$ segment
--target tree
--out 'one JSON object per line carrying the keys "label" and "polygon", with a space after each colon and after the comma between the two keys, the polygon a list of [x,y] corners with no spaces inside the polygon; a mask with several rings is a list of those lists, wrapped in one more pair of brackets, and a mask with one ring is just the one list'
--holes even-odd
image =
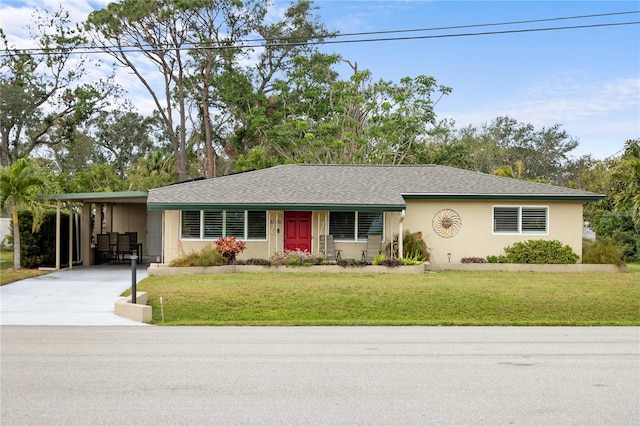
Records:
{"label": "tree", "polygon": [[625,144],[625,150],[620,160],[612,169],[612,173],[611,177],[613,180],[612,197],[614,208],[621,210],[630,210],[632,214],[633,220],[640,228],[640,138],[633,140],[628,140]]}
{"label": "tree", "polygon": [[316,53],[310,57],[298,56],[287,80],[278,85],[279,91],[269,100],[274,110],[260,121],[262,125],[257,133],[264,141],[241,159],[240,163],[245,166],[250,164],[262,166],[270,163],[299,162],[309,163],[388,164],[419,163],[428,157],[427,135],[436,126],[434,108],[440,98],[450,92],[449,88],[437,85],[433,77],[421,76],[402,79],[399,84],[381,80],[374,83],[370,70],[358,71],[357,65],[352,64],[353,74],[348,80],[338,80],[338,74],[331,68],[341,60],[339,56]]}
{"label": "tree", "polygon": [[[626,262],[640,261],[640,139],[626,141],[624,153],[620,157],[608,159],[608,169],[603,173],[600,167],[594,167],[587,175],[593,173],[597,176],[603,176],[607,187],[606,198],[588,207],[587,216],[592,228],[596,233],[598,239],[610,239],[623,249]],[[602,164],[596,162],[596,166]]]}
{"label": "tree", "polygon": [[0,105],[0,166],[9,166],[19,159],[27,156],[39,147],[51,147],[74,138],[75,129],[95,112],[106,105],[108,94],[118,93],[110,78],[96,80],[90,83],[81,82],[87,71],[88,60],[75,51],[86,42],[81,28],[71,26],[68,13],[61,8],[52,14],[41,11],[34,12],[34,24],[31,28],[31,38],[37,45],[37,50],[20,50],[9,45],[4,33],[0,28],[0,38],[4,47],[0,58],[0,89],[3,101]]}
{"label": "tree", "polygon": [[577,147],[578,142],[564,131],[559,124],[537,130],[530,124],[521,123],[514,119],[507,117],[498,117],[491,123],[478,128],[471,126],[461,129],[458,134],[460,141],[469,146],[475,169],[485,173],[490,173],[504,164],[514,164],[518,161],[525,161],[526,167],[521,175],[523,179],[549,182],[553,184],[559,184],[566,183],[572,176],[566,175],[572,160],[568,154]]}
{"label": "tree", "polygon": [[[182,10],[174,7],[174,2],[170,0],[155,1],[151,0],[125,0],[118,3],[110,3],[106,8],[92,12],[88,18],[87,27],[92,33],[94,44],[112,56],[117,62],[131,70],[149,92],[167,128],[173,149],[179,175],[182,180],[187,179],[186,153],[187,128],[187,90],[185,86],[186,76],[186,51],[189,47],[189,26],[184,24],[186,17],[181,14]],[[149,68],[158,70],[162,79],[161,88],[157,89],[148,71]]]}
{"label": "tree", "polygon": [[[209,40],[214,36],[214,45],[232,47],[221,50],[199,49],[192,53],[196,68],[209,71],[201,74],[210,86],[202,85],[199,93],[202,100],[202,138],[207,160],[206,165],[212,164],[209,153],[219,153],[226,158],[225,174],[232,172],[237,159],[253,148],[268,143],[264,136],[284,111],[279,111],[278,97],[281,89],[290,83],[301,63],[315,62],[318,57],[327,57],[332,55],[320,55],[314,43],[335,36],[319,22],[310,1],[300,0],[293,3],[284,11],[282,19],[270,23],[266,13],[270,1],[257,0],[243,3],[243,8],[252,10],[242,16],[253,16],[252,20],[231,20],[222,39],[218,31],[203,32],[201,28],[207,28],[206,23],[198,24],[198,38]],[[259,35],[265,42],[264,46],[237,48],[240,38],[251,33]],[[316,70],[307,66],[306,71],[311,74]]]}
{"label": "tree", "polygon": [[115,110],[107,112],[102,111],[88,123],[95,142],[99,161],[107,162],[113,166],[121,179],[124,180],[127,176],[127,172],[133,163],[144,156],[153,146],[152,134],[155,124],[152,117],[144,117],[132,111]]}
{"label": "tree", "polygon": [[44,207],[37,197],[46,193],[51,186],[47,179],[31,158],[26,157],[18,160],[9,167],[0,167],[0,209],[9,209],[12,221],[14,264],[15,269],[21,269],[21,261],[20,224],[18,215],[20,211],[29,211],[33,218],[33,232],[37,231],[42,222],[45,212]]}
{"label": "tree", "polygon": [[491,172],[493,175],[512,178],[517,179],[521,179],[524,169],[525,169],[523,161],[518,160],[512,166],[506,165],[501,166]]}
{"label": "tree", "polygon": [[87,165],[83,170],[73,173],[68,172],[64,170],[60,171],[55,177],[59,187],[66,193],[105,192],[111,192],[126,191],[130,189],[130,183],[120,178],[118,173],[112,164],[101,162],[103,163],[92,163]]}
{"label": "tree", "polygon": [[145,156],[133,163],[128,175],[128,180],[131,185],[131,190],[146,190],[171,184],[178,181],[178,176],[175,167],[175,161],[170,150],[164,149],[154,149]]}
{"label": "tree", "polygon": [[[115,58],[118,63],[131,69],[149,92],[167,128],[172,146],[179,178],[184,181],[189,175],[188,150],[201,149],[203,156],[201,175],[212,178],[216,173],[216,159],[218,154],[225,153],[231,163],[237,156],[234,145],[249,145],[253,142],[250,109],[257,105],[273,83],[275,78],[298,52],[309,48],[305,46],[307,40],[318,38],[317,31],[323,27],[308,20],[307,15],[311,9],[308,1],[301,0],[289,7],[283,20],[270,24],[266,24],[268,0],[201,0],[195,1],[173,0],[124,0],[92,13],[86,25],[93,32],[95,45]],[[265,38],[266,45],[260,46],[246,40],[253,33]],[[156,84],[147,70],[149,66],[158,69],[162,83]],[[258,62],[255,68],[246,65]]]}

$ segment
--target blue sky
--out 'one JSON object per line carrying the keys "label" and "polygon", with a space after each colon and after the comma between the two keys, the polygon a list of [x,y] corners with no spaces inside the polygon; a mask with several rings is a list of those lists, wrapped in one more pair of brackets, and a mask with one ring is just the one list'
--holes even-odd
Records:
{"label": "blue sky", "polygon": [[[598,159],[618,153],[626,140],[640,137],[640,24],[624,26],[480,36],[330,45],[324,47],[358,63],[359,69],[370,69],[376,78],[398,81],[402,77],[424,74],[435,77],[438,82],[452,88],[453,92],[437,105],[436,112],[439,118],[449,117],[455,119],[457,127],[484,124],[499,116],[507,115],[521,122],[533,124],[537,129],[558,124],[581,143],[573,155],[591,154]],[[590,1],[467,1],[337,1],[321,0],[315,2],[326,25],[343,33],[411,29],[519,21],[640,10],[640,2]],[[397,35],[423,35],[566,26],[620,22],[640,21],[640,14],[495,27]]]}
{"label": "blue sky", "polygon": [[[572,155],[577,156],[590,154],[600,159],[620,153],[626,140],[640,137],[640,24],[621,26],[494,35],[374,42],[334,44],[321,47],[325,52],[334,52],[372,72],[373,78],[396,81],[405,76],[431,75],[440,83],[454,90],[438,104],[435,111],[439,118],[450,118],[456,121],[456,127],[479,126],[505,114],[523,123],[531,123],[538,129],[558,124],[580,143]],[[329,29],[347,33],[415,29],[566,17],[640,10],[640,1],[485,1],[359,0],[315,0],[321,20]],[[34,7],[55,8],[59,0],[0,0],[0,24],[10,40],[23,47],[26,36],[25,24]],[[640,21],[640,13],[635,14],[517,25],[402,34],[386,34],[381,37],[454,34],[461,33]],[[106,6],[107,1],[62,0],[62,5],[79,21],[93,8]],[[145,114],[143,95],[131,93]],[[289,1],[276,0],[276,10],[285,7]],[[136,90],[134,86],[128,85],[131,92]],[[346,66],[344,77],[349,77]]]}

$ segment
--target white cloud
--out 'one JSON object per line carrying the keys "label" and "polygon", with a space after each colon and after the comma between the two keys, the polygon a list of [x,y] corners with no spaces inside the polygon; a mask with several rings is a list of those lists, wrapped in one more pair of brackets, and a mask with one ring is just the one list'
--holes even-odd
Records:
{"label": "white cloud", "polygon": [[640,107],[640,78],[634,77],[618,78],[612,81],[587,81],[568,76],[564,78],[553,78],[542,84],[531,84],[524,90],[507,101],[507,109],[513,112],[514,116],[528,117],[531,122],[548,122],[552,120],[563,122],[569,122]]}
{"label": "white cloud", "polygon": [[469,125],[478,126],[489,123],[499,116],[508,116],[521,122],[533,124],[537,129],[560,124],[567,133],[578,140],[580,144],[573,154],[578,155],[592,154],[597,158],[604,158],[614,154],[623,148],[625,140],[640,137],[640,77],[621,77],[610,81],[589,79],[582,73],[551,76],[543,81],[525,83],[524,88],[505,97],[495,98],[481,105],[474,103],[469,104],[457,111],[436,111],[441,118],[450,117],[454,119],[458,128]]}

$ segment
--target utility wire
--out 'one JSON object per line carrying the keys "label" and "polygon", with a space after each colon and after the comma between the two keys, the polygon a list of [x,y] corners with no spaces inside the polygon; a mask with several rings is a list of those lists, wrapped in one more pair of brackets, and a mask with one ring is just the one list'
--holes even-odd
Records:
{"label": "utility wire", "polygon": [[621,15],[636,14],[640,13],[640,11],[626,11],[624,12],[615,12],[598,14],[584,15],[579,15],[566,17],[546,18],[531,20],[511,21],[495,23],[474,24],[453,26],[435,27],[416,29],[393,30],[381,31],[346,33],[340,33],[335,36],[337,37],[372,35],[415,32],[434,31],[457,29],[473,28],[508,25],[515,25],[531,23],[550,22],[554,21],[580,19],[599,17],[604,17]]}
{"label": "utility wire", "polygon": [[[399,36],[395,37],[363,38],[343,40],[319,40],[325,37],[332,38],[416,32],[437,31],[456,29],[511,25],[599,17],[640,13],[640,11],[626,11],[601,14],[551,18],[493,23],[413,29],[350,33],[318,35],[311,41],[297,37],[282,38],[275,42],[263,39],[255,39],[239,40],[236,45],[229,46],[193,45],[177,48],[166,46],[166,50],[175,51],[198,49],[214,50],[287,47],[311,45],[320,45],[393,41],[480,36],[564,30],[633,25],[640,24],[640,21],[577,25],[569,26],[517,29],[494,31],[457,33],[433,35]],[[77,54],[103,53],[107,50],[118,49],[125,53],[136,53],[150,51],[165,50],[165,48],[153,48],[149,46],[140,46],[120,47],[105,45],[96,47],[77,47],[72,51],[64,52],[64,50],[46,50],[39,48],[17,49],[21,52],[30,53],[34,55],[45,55],[62,53]],[[8,53],[0,53],[0,57],[8,56]]]}

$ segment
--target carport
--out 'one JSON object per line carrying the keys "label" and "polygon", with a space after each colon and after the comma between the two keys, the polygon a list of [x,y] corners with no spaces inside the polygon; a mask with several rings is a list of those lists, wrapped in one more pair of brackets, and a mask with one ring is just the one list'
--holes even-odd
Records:
{"label": "carport", "polygon": [[[78,263],[84,266],[96,264],[95,247],[97,234],[114,232],[119,233],[133,232],[137,233],[138,241],[142,246],[142,260],[155,259],[162,254],[162,212],[148,212],[147,207],[147,201],[148,191],[129,191],[127,192],[109,192],[57,194],[50,198],[56,202],[56,262],[55,269],[59,270],[61,266],[61,238],[69,238],[69,268],[73,267],[73,249],[75,243],[79,256]],[[61,235],[61,212],[63,208],[68,209],[70,223],[68,236]],[[74,228],[72,222],[79,216],[80,218],[79,235],[74,235]]]}

